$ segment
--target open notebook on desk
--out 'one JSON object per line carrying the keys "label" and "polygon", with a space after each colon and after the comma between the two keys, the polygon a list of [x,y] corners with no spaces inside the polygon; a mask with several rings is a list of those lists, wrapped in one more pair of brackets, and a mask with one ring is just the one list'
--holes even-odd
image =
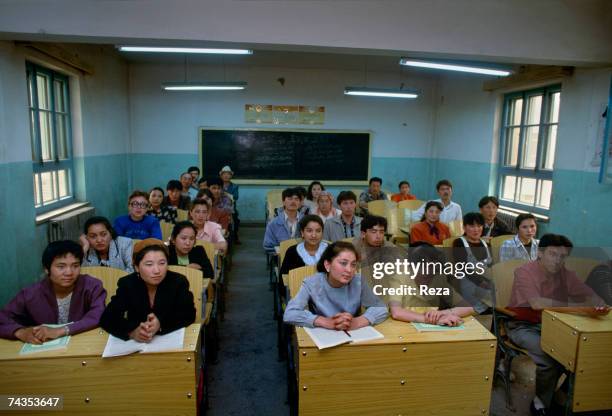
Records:
{"label": "open notebook on desk", "polygon": [[433,324],[421,323],[412,322],[411,324],[420,332],[432,332],[443,331],[464,330],[465,328],[463,324],[455,326],[437,325]]}
{"label": "open notebook on desk", "polygon": [[362,328],[345,332],[345,331],[332,330],[318,327],[316,328],[303,328],[306,332],[316,344],[319,349],[323,349],[332,347],[346,343],[353,343],[369,341],[379,339],[383,339],[384,335],[371,326],[367,326]]}
{"label": "open notebook on desk", "polygon": [[[64,336],[51,340],[45,342],[41,344],[24,343],[24,344],[19,354],[21,355],[25,355],[34,353],[51,351],[55,350],[66,349],[71,338],[68,334],[68,336]],[[43,325],[52,328],[59,328],[63,327],[72,323],[72,322],[65,324],[45,324]]]}
{"label": "open notebook on desk", "polygon": [[185,327],[164,335],[155,335],[150,343],[142,343],[131,339],[127,341],[121,339],[110,335],[102,356],[104,358],[126,355],[134,353],[146,353],[182,349],[185,331]]}

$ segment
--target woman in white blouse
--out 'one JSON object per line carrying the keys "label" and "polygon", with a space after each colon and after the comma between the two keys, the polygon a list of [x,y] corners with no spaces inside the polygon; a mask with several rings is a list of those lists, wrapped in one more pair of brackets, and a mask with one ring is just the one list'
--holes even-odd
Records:
{"label": "woman in white blouse", "polygon": [[325,188],[320,181],[312,181],[308,187],[306,197],[304,201],[304,205],[308,207],[310,214],[317,209],[317,204],[318,198],[320,193],[325,190]]}
{"label": "woman in white blouse", "polygon": [[322,240],[324,224],[320,217],[313,215],[306,215],[300,220],[299,225],[301,236],[303,241],[295,245],[288,248],[282,262],[280,274],[288,274],[292,269],[309,265],[316,265],[324,251],[328,247],[328,243]]}

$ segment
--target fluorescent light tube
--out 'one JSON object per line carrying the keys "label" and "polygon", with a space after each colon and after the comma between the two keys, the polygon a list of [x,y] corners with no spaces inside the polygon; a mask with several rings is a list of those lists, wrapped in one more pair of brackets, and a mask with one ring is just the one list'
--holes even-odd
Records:
{"label": "fluorescent light tube", "polygon": [[346,95],[360,96],[393,98],[414,99],[418,97],[418,91],[414,90],[385,89],[369,88],[346,87],[344,93]]}
{"label": "fluorescent light tube", "polygon": [[162,84],[162,88],[167,91],[221,91],[244,90],[247,84],[246,82],[168,82]]}
{"label": "fluorescent light tube", "polygon": [[486,75],[500,76],[504,77],[510,75],[512,71],[470,65],[462,64],[454,64],[413,59],[403,58],[399,61],[401,65],[416,67],[446,70],[464,72],[481,74]]}
{"label": "fluorescent light tube", "polygon": [[167,53],[182,53],[205,54],[223,54],[246,55],[251,55],[254,51],[245,49],[234,49],[212,48],[198,48],[176,47],[158,47],[136,46],[126,46],[122,45],[118,47],[119,51],[126,52],[144,52]]}

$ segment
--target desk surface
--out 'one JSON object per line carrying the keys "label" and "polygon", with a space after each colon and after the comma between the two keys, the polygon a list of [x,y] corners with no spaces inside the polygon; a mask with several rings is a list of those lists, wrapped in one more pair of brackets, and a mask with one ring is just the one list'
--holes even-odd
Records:
{"label": "desk surface", "polygon": [[549,311],[545,311],[542,313],[550,315],[575,329],[580,332],[612,332],[612,313],[594,318],[585,315],[569,314]]}
{"label": "desk surface", "polygon": [[[72,336],[66,349],[56,350],[23,355],[18,355],[23,345],[22,341],[0,340],[0,361],[15,360],[31,360],[54,357],[61,358],[67,358],[91,356],[99,356],[101,357],[108,339],[108,334],[100,328],[98,328],[76,335]],[[185,329],[185,336],[182,350],[178,351],[195,352],[201,325],[199,324],[193,324]]]}
{"label": "desk surface", "polygon": [[[464,323],[465,329],[461,330],[453,330],[434,332],[419,332],[414,326],[407,322],[397,321],[390,318],[374,327],[386,337],[386,338],[367,342],[350,344],[346,344],[347,347],[370,345],[410,344],[425,343],[454,342],[477,341],[485,340],[494,341],[497,339],[473,317],[466,317]],[[305,331],[304,328],[296,327],[296,334],[299,348],[317,348],[315,344]]]}

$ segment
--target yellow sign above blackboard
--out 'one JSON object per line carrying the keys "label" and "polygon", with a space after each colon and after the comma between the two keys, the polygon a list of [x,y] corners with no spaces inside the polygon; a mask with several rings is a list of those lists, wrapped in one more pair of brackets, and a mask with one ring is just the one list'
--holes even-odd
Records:
{"label": "yellow sign above blackboard", "polygon": [[325,106],[307,106],[285,105],[273,105],[251,104],[245,104],[245,123],[287,125],[320,125],[324,124],[325,118]]}

